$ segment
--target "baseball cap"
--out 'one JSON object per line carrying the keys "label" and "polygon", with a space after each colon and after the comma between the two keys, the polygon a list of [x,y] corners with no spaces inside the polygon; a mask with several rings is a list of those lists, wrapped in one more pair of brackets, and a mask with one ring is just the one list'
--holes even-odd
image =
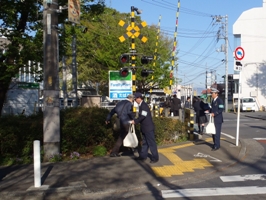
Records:
{"label": "baseball cap", "polygon": [[135,98],[141,98],[142,96],[143,95],[139,92],[137,92],[134,94]]}

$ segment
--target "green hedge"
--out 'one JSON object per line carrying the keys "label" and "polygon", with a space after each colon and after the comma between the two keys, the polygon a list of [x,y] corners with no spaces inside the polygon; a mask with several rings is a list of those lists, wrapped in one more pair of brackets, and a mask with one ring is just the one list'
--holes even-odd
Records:
{"label": "green hedge", "polygon": [[[69,157],[72,152],[77,152],[81,154],[99,155],[111,150],[119,133],[112,131],[112,124],[106,125],[105,120],[109,112],[107,109],[96,107],[89,108],[79,107],[77,108],[69,108],[61,111],[60,115],[61,139],[61,152],[64,157]],[[33,147],[33,140],[40,140],[42,146],[43,138],[43,113],[38,113],[37,115],[27,116],[9,116],[1,117],[0,124],[0,164],[32,163]],[[154,118],[156,141],[158,145],[165,144],[187,139],[187,134],[186,126],[178,120],[170,118]],[[139,140],[141,136],[139,129],[139,126],[136,126],[136,130]],[[102,153],[93,152],[100,146],[97,151],[100,149]]]}

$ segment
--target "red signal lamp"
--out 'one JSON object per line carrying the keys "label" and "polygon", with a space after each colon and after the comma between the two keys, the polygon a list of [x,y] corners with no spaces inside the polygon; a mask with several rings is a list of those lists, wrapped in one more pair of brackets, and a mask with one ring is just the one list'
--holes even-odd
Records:
{"label": "red signal lamp", "polygon": [[121,68],[119,72],[121,77],[127,77],[129,73],[129,72],[128,68],[122,68],[122,70]]}

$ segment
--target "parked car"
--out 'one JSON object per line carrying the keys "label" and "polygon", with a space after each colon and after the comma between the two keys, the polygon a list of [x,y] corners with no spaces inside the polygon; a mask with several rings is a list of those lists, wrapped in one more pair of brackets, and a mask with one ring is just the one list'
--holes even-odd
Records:
{"label": "parked car", "polygon": [[[246,111],[250,111],[255,112],[256,106],[256,102],[254,98],[250,97],[242,97],[240,100],[240,111],[242,112]],[[237,111],[238,105],[238,99],[236,98],[234,100],[234,104]]]}

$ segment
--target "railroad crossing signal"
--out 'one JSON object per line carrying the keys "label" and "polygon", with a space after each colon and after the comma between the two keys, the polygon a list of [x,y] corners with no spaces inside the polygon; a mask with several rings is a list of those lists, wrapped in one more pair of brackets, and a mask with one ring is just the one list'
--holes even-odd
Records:
{"label": "railroad crossing signal", "polygon": [[129,71],[128,68],[124,68],[120,69],[119,73],[121,77],[127,77],[129,75]]}
{"label": "railroad crossing signal", "polygon": [[120,62],[123,64],[128,63],[130,59],[129,60],[129,55],[126,54],[122,54],[120,57]]}
{"label": "railroad crossing signal", "polygon": [[145,21],[141,22],[142,23],[138,26],[134,26],[134,27],[125,23],[123,20],[120,20],[118,24],[126,29],[127,33],[119,37],[120,42],[124,42],[126,39],[127,38],[137,38],[141,39],[141,40],[144,44],[148,39],[148,38],[140,34],[140,29],[147,26],[147,23]]}

